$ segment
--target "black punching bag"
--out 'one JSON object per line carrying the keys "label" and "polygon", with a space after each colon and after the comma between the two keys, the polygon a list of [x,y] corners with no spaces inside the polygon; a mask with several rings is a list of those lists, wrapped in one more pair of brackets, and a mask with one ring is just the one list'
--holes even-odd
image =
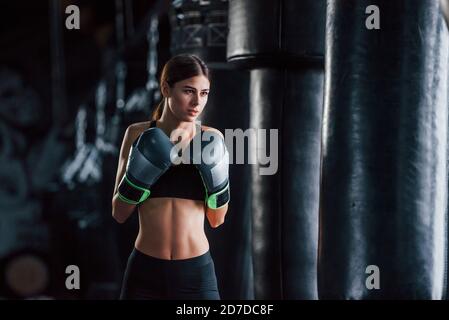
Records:
{"label": "black punching bag", "polygon": [[264,67],[294,66],[308,64],[315,61],[320,66],[323,61],[326,0],[272,0],[268,1],[254,0],[230,0],[229,17],[229,32],[227,54],[228,61],[233,64],[247,68]]}
{"label": "black punching bag", "polygon": [[[183,1],[174,1],[170,12],[172,31],[172,54],[194,54],[200,57],[209,67],[211,78],[211,89],[207,104],[199,120],[205,125],[219,129],[225,135],[227,130],[231,130],[231,136],[235,129],[247,130],[249,123],[249,73],[245,71],[235,70],[227,63],[226,59],[228,0],[211,0],[207,1],[185,0]],[[238,164],[235,160],[236,155],[230,150],[230,166],[229,170],[231,197],[225,223],[217,229],[206,228],[206,230],[215,264],[220,294],[222,299],[254,299],[254,293],[252,279],[250,195],[250,168],[248,164]],[[232,141],[225,139],[229,149]],[[238,272],[229,272],[229,269],[238,270]]]}
{"label": "black punching bag", "polygon": [[323,121],[322,179],[320,207],[319,296],[325,299],[442,299],[444,289],[446,255],[447,149],[448,103],[447,99],[448,57],[448,32],[436,1],[408,0],[379,0],[375,1],[355,0],[329,0],[327,11],[325,111]]}
{"label": "black punching bag", "polygon": [[251,70],[250,111],[250,127],[258,131],[256,162],[252,171],[253,254],[255,295],[257,299],[317,299],[317,261],[321,127],[324,81],[323,62],[326,8],[324,0],[282,0],[270,1],[248,0],[230,0],[227,60],[232,64]]}

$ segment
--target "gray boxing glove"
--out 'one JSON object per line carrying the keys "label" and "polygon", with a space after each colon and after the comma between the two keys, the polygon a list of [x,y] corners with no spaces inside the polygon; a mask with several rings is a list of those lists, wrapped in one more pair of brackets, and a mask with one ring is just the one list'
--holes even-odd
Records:
{"label": "gray boxing glove", "polygon": [[[191,153],[191,160],[198,170],[202,178],[202,180],[206,190],[206,205],[212,209],[218,209],[226,205],[230,200],[229,177],[229,155],[223,138],[216,132],[209,130],[203,132],[201,142],[195,143],[201,147],[199,148],[195,148],[195,144]],[[200,135],[198,135],[193,139],[200,139]]]}
{"label": "gray boxing glove", "polygon": [[168,136],[159,128],[153,127],[144,131],[134,143],[130,152],[128,160],[125,174],[118,187],[118,197],[123,201],[130,204],[138,204],[146,200],[151,194],[150,188],[157,180],[171,165],[170,153],[173,145]]}

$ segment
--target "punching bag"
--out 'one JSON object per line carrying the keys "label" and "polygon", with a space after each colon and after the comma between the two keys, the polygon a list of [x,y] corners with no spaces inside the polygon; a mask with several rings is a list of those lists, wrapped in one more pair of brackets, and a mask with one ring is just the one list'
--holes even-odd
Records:
{"label": "punching bag", "polygon": [[322,0],[313,1],[309,0],[272,0],[268,1],[252,0],[230,0],[229,27],[227,54],[228,62],[245,68],[270,67],[290,67],[304,65],[316,62],[318,65],[322,65],[324,50],[324,41],[325,23],[326,1]]}
{"label": "punching bag", "polygon": [[323,122],[323,148],[320,208],[319,294],[321,299],[442,299],[445,279],[447,216],[447,152],[448,30],[440,13],[438,1],[406,0],[389,1],[329,0],[327,10],[325,112]]}
{"label": "punching bag", "polygon": [[318,298],[317,287],[318,213],[320,166],[320,143],[324,80],[323,62],[326,8],[325,1],[309,0],[302,1],[290,0],[262,1],[254,0],[230,0],[228,45],[227,56],[230,63],[239,67],[251,70],[250,109],[250,127],[257,131],[256,162],[253,166],[252,179],[253,254],[255,295],[257,299],[314,299]]}
{"label": "punching bag", "polygon": [[[170,11],[170,18],[172,30],[172,38],[171,51],[173,55],[182,54],[194,54],[201,58],[207,65],[210,72],[211,88],[207,104],[199,119],[202,125],[213,127],[221,131],[225,136],[230,155],[229,173],[230,177],[230,201],[225,223],[217,229],[206,228],[206,233],[210,243],[211,251],[214,260],[221,299],[254,299],[254,292],[252,279],[251,234],[250,198],[250,168],[248,164],[236,163],[235,159],[237,155],[232,152],[232,148],[235,142],[232,138],[236,129],[246,130],[249,125],[249,75],[247,71],[235,70],[226,62],[226,49],[228,10],[228,0],[197,1],[193,0],[174,1]],[[229,274],[229,268],[240,271]]]}

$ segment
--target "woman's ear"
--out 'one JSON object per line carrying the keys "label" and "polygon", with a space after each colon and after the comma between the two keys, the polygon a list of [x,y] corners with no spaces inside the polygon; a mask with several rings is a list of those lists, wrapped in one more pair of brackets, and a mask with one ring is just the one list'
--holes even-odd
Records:
{"label": "woman's ear", "polygon": [[169,97],[170,95],[170,88],[167,82],[165,80],[161,85],[161,92],[164,97]]}

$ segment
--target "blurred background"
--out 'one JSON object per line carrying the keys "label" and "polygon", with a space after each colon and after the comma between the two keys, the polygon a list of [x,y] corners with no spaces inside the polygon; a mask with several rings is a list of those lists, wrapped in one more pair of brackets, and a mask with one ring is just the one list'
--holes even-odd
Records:
{"label": "blurred background", "polygon": [[[39,298],[62,299],[114,299],[118,297],[124,269],[138,230],[138,219],[136,214],[124,225],[119,225],[111,218],[111,202],[120,146],[124,132],[131,123],[149,120],[154,107],[160,101],[159,78],[162,66],[174,53],[196,53],[209,62],[209,68],[217,68],[216,83],[230,80],[228,75],[219,80],[220,69],[226,70],[227,1],[209,1],[103,0],[69,1],[52,0],[31,2],[2,2],[0,10],[1,19],[0,36],[0,127],[1,132],[0,163],[0,297],[6,299]],[[248,279],[241,282],[243,274],[236,270],[236,279],[231,283],[223,277],[221,284],[225,296],[237,298],[252,297]],[[242,238],[245,247],[239,250],[239,245],[222,244],[222,260],[233,250],[239,251],[232,260],[238,259],[237,263],[248,264],[249,234],[242,233],[234,239]],[[65,268],[70,265],[79,266],[81,283],[79,290],[67,290]],[[70,4],[79,7],[80,29],[66,29],[66,19],[74,12],[65,10]],[[219,247],[228,226],[215,231],[215,245]],[[239,127],[247,126],[248,114],[234,115]],[[235,210],[237,216],[228,218],[237,221],[249,211]],[[235,198],[241,208],[250,206],[237,194]],[[244,231],[249,231],[249,216],[243,220]],[[243,85],[241,98],[246,99],[248,87]],[[222,98],[216,93],[210,104]],[[240,178],[248,182],[248,175]],[[221,117],[216,113],[208,117]],[[237,75],[246,79],[247,75]]]}
{"label": "blurred background", "polygon": [[[448,287],[448,115],[449,35],[438,0],[61,0],[19,1],[0,2],[0,299],[117,299],[127,259],[139,229],[136,213],[122,226],[111,218],[111,202],[120,145],[128,124],[148,120],[160,97],[158,81],[163,64],[176,53],[192,53],[201,57],[211,69],[211,94],[201,119],[204,124],[221,129],[278,129],[278,171],[273,175],[260,175],[265,163],[248,164],[248,149],[244,155],[245,163],[230,165],[231,201],[225,224],[213,230],[206,226],[222,299],[446,299]],[[80,267],[80,289],[66,289],[67,267],[73,265]],[[80,29],[67,29],[66,24],[73,11],[66,11],[71,4],[79,9]],[[267,154],[275,151],[270,143]]]}

